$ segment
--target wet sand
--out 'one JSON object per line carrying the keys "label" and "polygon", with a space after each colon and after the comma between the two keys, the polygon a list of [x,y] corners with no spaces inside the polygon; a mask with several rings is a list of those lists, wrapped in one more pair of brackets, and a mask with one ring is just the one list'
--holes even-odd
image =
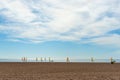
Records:
{"label": "wet sand", "polygon": [[39,62],[35,63],[37,62],[1,62],[0,65],[0,80],[120,80],[120,64],[118,63],[114,64],[106,63],[59,63],[61,62],[57,63],[58,62],[51,63],[47,62],[43,63]]}

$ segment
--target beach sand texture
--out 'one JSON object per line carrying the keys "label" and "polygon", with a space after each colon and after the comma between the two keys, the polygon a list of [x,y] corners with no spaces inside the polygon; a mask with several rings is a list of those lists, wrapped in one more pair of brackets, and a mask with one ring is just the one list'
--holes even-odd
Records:
{"label": "beach sand texture", "polygon": [[120,64],[118,63],[114,64],[106,63],[61,63],[55,62],[51,63],[47,62],[40,63],[42,62],[1,62],[0,65],[0,80],[120,80]]}

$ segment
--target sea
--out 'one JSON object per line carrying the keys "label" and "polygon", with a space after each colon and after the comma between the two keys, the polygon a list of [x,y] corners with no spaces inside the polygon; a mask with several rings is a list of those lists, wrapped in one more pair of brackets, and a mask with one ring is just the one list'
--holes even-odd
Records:
{"label": "sea", "polygon": [[[91,59],[69,59],[70,62],[90,62],[103,63],[108,63],[112,61],[109,59],[94,59],[92,62]],[[66,62],[66,60],[64,59],[54,59],[51,61],[50,61],[46,59],[47,60],[42,60],[42,61],[39,59],[36,61],[36,59],[27,59],[27,61],[25,61],[26,62]],[[0,59],[0,62],[24,62],[24,61],[23,61],[20,59]],[[116,63],[120,63],[120,59],[113,59]]]}

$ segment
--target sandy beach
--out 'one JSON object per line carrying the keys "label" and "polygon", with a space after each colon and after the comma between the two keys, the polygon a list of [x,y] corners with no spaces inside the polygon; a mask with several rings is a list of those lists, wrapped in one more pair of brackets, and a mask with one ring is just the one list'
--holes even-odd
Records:
{"label": "sandy beach", "polygon": [[56,62],[52,63],[46,62],[43,63],[39,62],[1,62],[0,65],[0,80],[120,80],[120,64],[118,63],[114,64],[106,63],[61,63]]}

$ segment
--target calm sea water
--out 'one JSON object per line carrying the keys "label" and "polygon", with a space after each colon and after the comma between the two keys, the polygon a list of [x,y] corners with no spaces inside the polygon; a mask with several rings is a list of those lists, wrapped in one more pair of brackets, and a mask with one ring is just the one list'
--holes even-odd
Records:
{"label": "calm sea water", "polygon": [[[0,59],[0,62],[22,62],[21,59]],[[70,62],[91,62],[91,60],[89,59],[70,59]],[[110,59],[95,59],[94,62],[110,62]],[[66,60],[64,59],[58,59],[60,60],[56,59],[52,61],[57,62],[66,62]],[[34,59],[28,59],[27,62],[36,62],[36,60]],[[120,63],[120,59],[113,59],[118,63]],[[43,59],[43,62],[50,62],[48,60],[44,61]],[[41,62],[39,59],[37,62]]]}

